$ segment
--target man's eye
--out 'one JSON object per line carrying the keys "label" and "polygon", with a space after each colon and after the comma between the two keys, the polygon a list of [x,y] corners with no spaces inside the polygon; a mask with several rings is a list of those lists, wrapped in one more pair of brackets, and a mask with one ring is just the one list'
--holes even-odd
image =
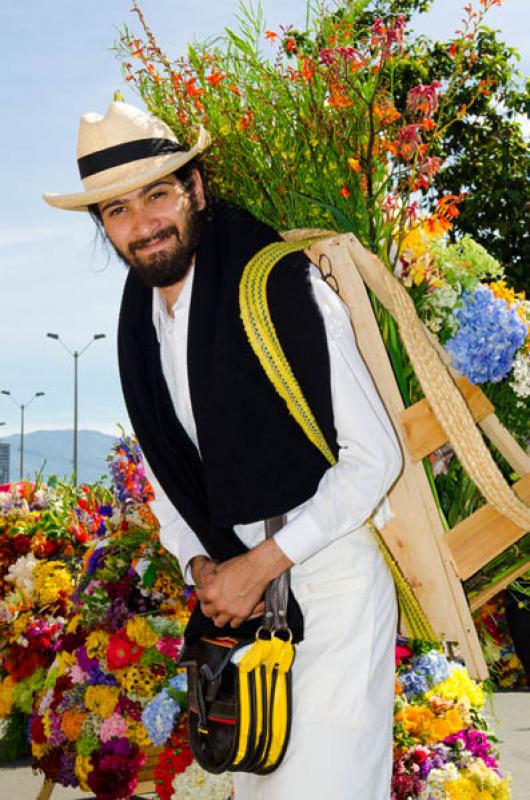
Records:
{"label": "man's eye", "polygon": [[161,190],[159,190],[152,193],[151,192],[150,198],[151,200],[155,200],[165,196],[166,194],[167,193]]}
{"label": "man's eye", "polygon": [[109,216],[113,217],[117,216],[121,214],[125,211],[124,207],[115,207],[110,210],[109,215]]}

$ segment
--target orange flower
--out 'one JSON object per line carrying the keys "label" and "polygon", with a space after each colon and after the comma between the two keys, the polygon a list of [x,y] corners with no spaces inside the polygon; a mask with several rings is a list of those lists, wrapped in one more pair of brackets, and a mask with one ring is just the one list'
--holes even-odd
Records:
{"label": "orange flower", "polygon": [[201,95],[205,92],[204,88],[197,88],[195,85],[195,78],[192,78],[187,81],[186,86],[186,92],[189,97],[196,97]]}
{"label": "orange flower", "polygon": [[450,735],[451,730],[449,725],[445,719],[434,719],[430,724],[428,729],[428,733],[430,741],[434,742],[438,742],[443,741],[446,737]]}
{"label": "orange flower", "polygon": [[349,157],[347,163],[348,163],[348,167],[355,172],[360,173],[362,170],[362,168],[359,160],[355,158],[351,157]]}
{"label": "orange flower", "polygon": [[215,86],[220,84],[227,76],[219,71],[212,71],[212,72],[206,79],[210,86]]}
{"label": "orange flower", "polygon": [[73,741],[77,741],[80,737],[83,724],[88,715],[73,708],[65,711],[62,716],[61,723],[61,727],[68,740]]}
{"label": "orange flower", "polygon": [[233,93],[241,97],[242,96],[242,92],[241,91],[235,84],[231,84],[229,88]]}
{"label": "orange flower", "polygon": [[344,186],[340,189],[339,194],[342,198],[347,199],[351,196],[351,192],[350,191],[346,186]]}
{"label": "orange flower", "polygon": [[286,49],[291,52],[296,50],[296,42],[293,38],[289,38],[286,42],[285,45]]}
{"label": "orange flower", "polygon": [[278,38],[278,34],[274,32],[269,30],[270,31],[265,31],[265,36],[268,40],[273,41],[277,38]]}
{"label": "orange flower", "polygon": [[302,67],[300,71],[300,76],[304,79],[306,83],[312,83],[314,76],[314,72],[315,72],[312,60],[307,57],[303,58]]}

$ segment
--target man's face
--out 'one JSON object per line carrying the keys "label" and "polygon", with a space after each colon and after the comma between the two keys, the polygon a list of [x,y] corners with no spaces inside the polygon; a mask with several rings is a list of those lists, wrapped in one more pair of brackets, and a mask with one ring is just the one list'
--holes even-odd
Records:
{"label": "man's face", "polygon": [[199,173],[194,172],[194,186],[188,191],[173,175],[167,176],[154,183],[99,204],[98,208],[107,234],[117,253],[134,272],[150,287],[166,287],[177,283],[185,277],[189,269],[200,239],[201,211],[205,206],[202,184]]}

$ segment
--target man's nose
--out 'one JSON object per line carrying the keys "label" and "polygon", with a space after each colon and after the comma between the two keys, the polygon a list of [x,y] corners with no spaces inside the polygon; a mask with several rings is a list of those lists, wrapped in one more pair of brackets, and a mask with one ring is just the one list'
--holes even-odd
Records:
{"label": "man's nose", "polygon": [[140,208],[132,211],[132,230],[135,236],[139,238],[147,238],[154,234],[158,227],[158,222],[155,216],[144,209]]}

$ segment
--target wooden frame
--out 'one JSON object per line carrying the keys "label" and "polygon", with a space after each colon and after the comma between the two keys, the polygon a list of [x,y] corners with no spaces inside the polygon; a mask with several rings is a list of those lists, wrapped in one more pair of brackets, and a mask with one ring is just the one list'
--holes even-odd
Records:
{"label": "wooden frame", "polygon": [[[359,243],[352,234],[342,234],[317,243],[306,252],[320,269],[324,278],[335,288],[348,306],[359,349],[396,428],[403,450],[404,470],[389,494],[394,519],[383,529],[382,535],[416,594],[435,631],[446,642],[456,643],[472,676],[477,679],[487,679],[488,673],[467,600],[461,582],[527,533],[487,504],[449,532],[444,530],[421,459],[448,441],[426,399],[405,410],[368,294],[367,287],[375,293],[384,305],[389,306],[388,290],[380,275],[381,263]],[[523,500],[530,501],[530,459],[496,417],[493,406],[479,388],[453,372],[453,378],[465,399],[475,420],[517,473],[524,476],[513,488]],[[489,593],[483,592],[477,597],[483,602],[526,570],[524,565],[515,569]],[[296,231],[285,234],[285,238],[293,239],[309,233]],[[475,597],[471,608],[478,607]],[[433,340],[433,347],[439,350],[439,345]]]}

